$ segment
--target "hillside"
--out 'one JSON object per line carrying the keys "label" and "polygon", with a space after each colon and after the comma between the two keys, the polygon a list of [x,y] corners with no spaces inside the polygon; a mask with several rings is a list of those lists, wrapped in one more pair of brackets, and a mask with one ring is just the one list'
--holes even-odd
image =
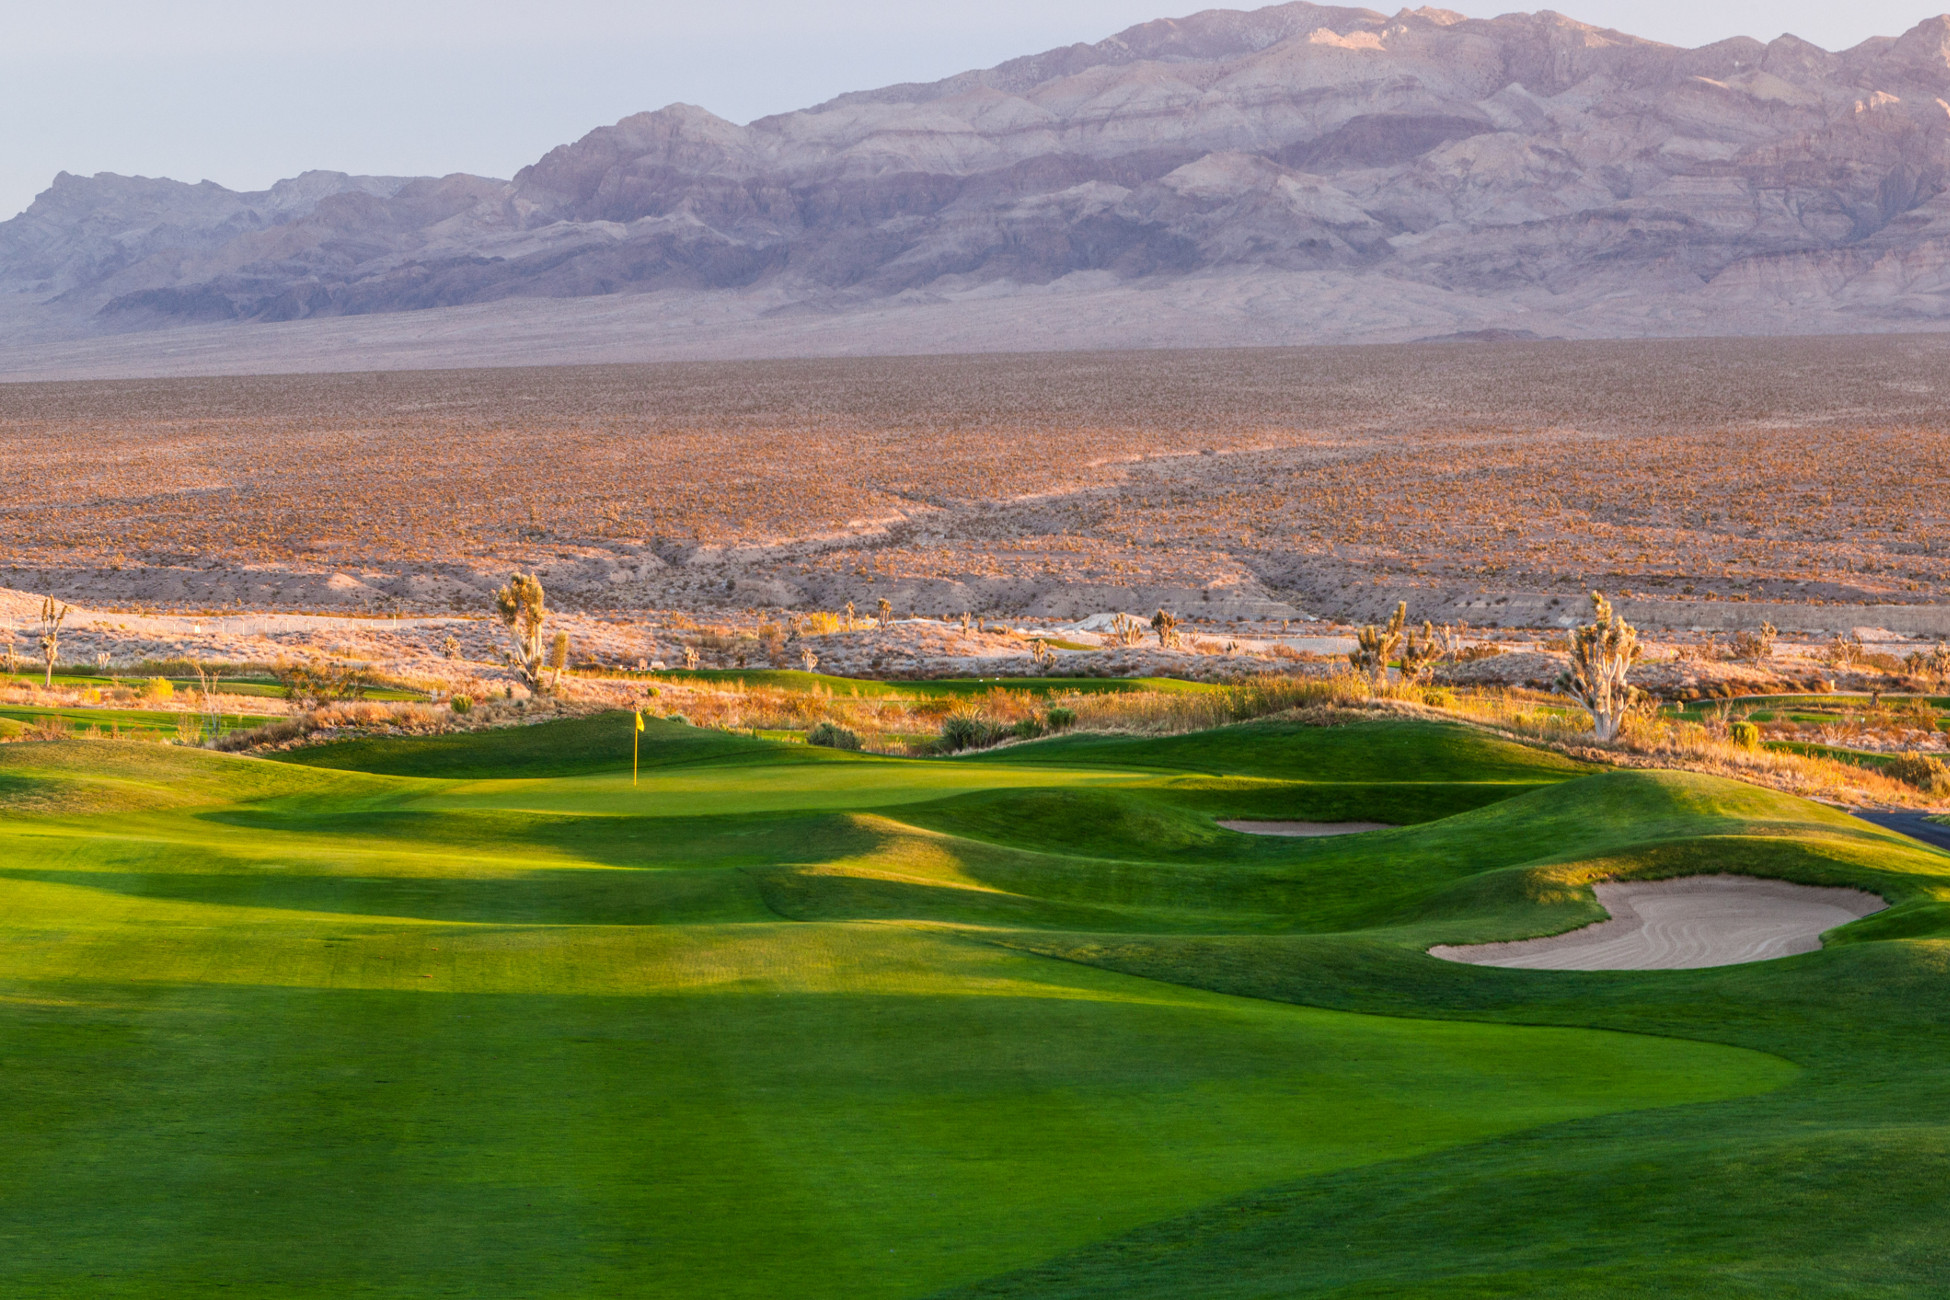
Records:
{"label": "hillside", "polygon": [[[1249,12],[1214,10],[924,85],[891,86],[740,126],[685,104],[636,115],[552,151],[511,179],[358,177],[313,172],[253,195],[167,181],[64,175],[23,214],[0,225],[0,310],[16,343],[168,327],[464,309],[474,343],[582,322],[576,357],[601,360],[619,339],[666,354],[1221,343],[1428,337],[1491,330],[1575,336],[1924,328],[1943,318],[1950,142],[1950,16],[1834,54],[1789,36],[1681,50],[1543,13],[1474,20],[1436,9],[1382,13],[1294,3]],[[510,300],[648,296],[610,319],[511,312]],[[399,330],[359,336],[382,352]]]}

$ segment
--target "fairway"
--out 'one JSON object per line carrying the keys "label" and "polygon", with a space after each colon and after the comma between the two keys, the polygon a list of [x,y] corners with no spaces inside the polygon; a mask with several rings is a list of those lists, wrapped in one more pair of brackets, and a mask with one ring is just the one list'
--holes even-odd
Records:
{"label": "fairway", "polygon": [[[1950,925],[1950,857],[1813,804],[1705,776],[1596,769],[1460,726],[1403,720],[1326,728],[1267,722],[1161,739],[1071,736],[965,758],[912,760],[839,753],[653,721],[632,786],[627,714],[506,730],[316,746],[271,761],[95,739],[0,746],[0,1295],[249,1296],[1620,1295],[1827,1295],[1913,1292],[1945,1276],[1933,1194],[1950,1160],[1940,939]],[[1595,879],[1742,872],[1873,892],[1893,905],[1782,961],[1695,971],[1525,972],[1436,961],[1427,947],[1552,935],[1596,920]],[[1394,829],[1316,840],[1235,834],[1218,820],[1382,822]]]}

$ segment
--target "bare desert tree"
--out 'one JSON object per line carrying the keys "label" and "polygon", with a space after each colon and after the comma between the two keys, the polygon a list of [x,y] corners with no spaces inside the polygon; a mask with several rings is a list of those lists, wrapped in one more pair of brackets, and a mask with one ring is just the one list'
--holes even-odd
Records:
{"label": "bare desert tree", "polygon": [[1154,615],[1150,621],[1150,625],[1158,638],[1160,648],[1171,648],[1179,643],[1179,635],[1177,631],[1178,618],[1161,608]]}
{"label": "bare desert tree", "polygon": [[1357,632],[1357,646],[1349,655],[1349,660],[1355,671],[1367,676],[1378,687],[1385,684],[1388,667],[1401,651],[1407,604],[1400,601],[1386,626],[1367,625]]}
{"label": "bare desert tree", "polygon": [[510,634],[512,649],[508,657],[525,683],[536,692],[544,691],[546,609],[544,591],[538,576],[515,572],[506,586],[496,593],[496,615]]}
{"label": "bare desert tree", "polygon": [[1638,693],[1627,681],[1628,672],[1643,653],[1636,630],[1624,621],[1601,593],[1591,592],[1594,621],[1573,631],[1569,668],[1557,679],[1557,690],[1572,697],[1591,714],[1595,739],[1602,741],[1614,740]]}
{"label": "bare desert tree", "polygon": [[45,686],[51,689],[53,672],[58,653],[58,644],[61,627],[71,607],[57,603],[51,595],[45,597],[40,617],[41,621],[40,646],[45,665]]}

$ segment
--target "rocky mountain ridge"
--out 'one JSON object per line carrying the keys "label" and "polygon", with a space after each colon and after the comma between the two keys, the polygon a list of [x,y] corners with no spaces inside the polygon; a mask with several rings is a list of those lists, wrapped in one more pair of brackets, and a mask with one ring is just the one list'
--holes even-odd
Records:
{"label": "rocky mountain ridge", "polygon": [[1543,13],[1477,20],[1430,8],[1394,14],[1298,3],[1146,23],[1115,36],[927,84],[886,87],[740,126],[684,104],[633,116],[554,150],[507,181],[463,175],[409,179],[311,172],[257,194],[125,176],[61,177],[25,213],[0,225],[0,291],[13,318],[59,336],[219,322],[270,322],[651,292],[744,296],[760,316],[969,301],[1036,291],[1218,282],[1242,302],[1259,282],[1357,284],[1383,327],[1391,306],[1454,298],[1485,306],[1463,324],[1589,334],[1657,332],[1678,302],[1705,332],[1764,332],[1780,309],[1818,310],[1855,328],[1927,327],[1950,316],[1950,16],[1834,54],[1790,36],[1681,50]]}

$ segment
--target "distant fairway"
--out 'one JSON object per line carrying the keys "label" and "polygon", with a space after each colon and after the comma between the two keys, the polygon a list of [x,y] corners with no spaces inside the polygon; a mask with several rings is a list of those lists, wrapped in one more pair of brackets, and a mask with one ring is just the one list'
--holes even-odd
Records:
{"label": "distant fairway", "polygon": [[[1929,1293],[1950,1275],[1938,1197],[1950,1163],[1945,976],[1950,857],[1805,802],[1702,776],[1593,770],[1459,727],[1399,721],[1324,729],[1260,723],[1159,740],[1069,737],[963,759],[895,761],[654,722],[632,788],[627,714],[503,731],[315,747],[274,763],[161,746],[78,741],[0,745],[0,1296],[644,1296],[1887,1295]],[[1896,904],[1815,953],[1757,966],[1641,974],[1516,971],[1437,962],[1426,947],[1556,933],[1598,917],[1590,879],[1721,870],[1876,890]],[[1328,841],[1238,835],[1215,824],[1229,817],[1385,821],[1401,828]]]}

